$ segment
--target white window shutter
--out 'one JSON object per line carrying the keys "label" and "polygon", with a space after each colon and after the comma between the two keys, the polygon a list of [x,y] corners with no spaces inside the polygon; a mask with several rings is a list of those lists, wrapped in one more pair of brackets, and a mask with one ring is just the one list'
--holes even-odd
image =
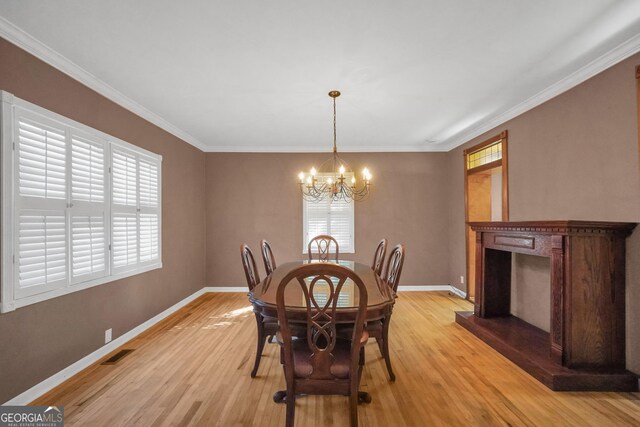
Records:
{"label": "white window shutter", "polygon": [[138,263],[138,235],[139,231],[138,224],[138,165],[136,153],[117,147],[112,147],[111,164],[112,171],[111,175],[112,187],[112,205],[111,240],[112,250],[111,254],[113,271],[117,273],[136,268]]}
{"label": "white window shutter", "polygon": [[160,208],[159,204],[160,196],[160,175],[159,177],[160,165],[157,159],[152,159],[140,156],[139,161],[139,228],[140,232],[139,257],[141,263],[155,263],[159,261],[160,255],[160,231],[159,227],[160,217]]}
{"label": "white window shutter", "polygon": [[106,140],[82,136],[74,132],[71,136],[71,201],[70,208],[71,280],[72,284],[82,283],[88,280],[106,276],[109,272],[107,233],[107,200],[105,200],[106,186]]}
{"label": "white window shutter", "polygon": [[159,256],[159,239],[158,216],[157,214],[140,214],[140,262],[144,262],[157,260]]}
{"label": "white window shutter", "polygon": [[141,159],[139,162],[140,177],[139,181],[140,201],[140,206],[154,208],[158,207],[158,192],[159,188],[158,165],[149,161]]}
{"label": "white window shutter", "polygon": [[129,206],[137,206],[137,161],[134,153],[130,153],[119,149],[114,148],[112,151],[112,201],[114,205]]}
{"label": "white window shutter", "polygon": [[63,286],[66,282],[66,256],[67,252],[66,243],[66,220],[64,211],[53,212],[33,211],[23,211],[18,218],[17,243],[17,276],[16,298],[24,297],[44,292]]}
{"label": "white window shutter", "polygon": [[71,141],[72,152],[71,171],[72,184],[71,187],[73,201],[97,202],[104,202],[105,186],[105,145],[103,141],[94,141],[73,135]]}
{"label": "white window shutter", "polygon": [[66,199],[66,144],[65,131],[21,116],[17,121],[18,135],[18,166],[19,182],[18,187],[20,196],[25,196],[52,199]]}
{"label": "white window shutter", "polygon": [[306,231],[305,250],[308,242],[316,236],[321,235],[325,235],[329,233],[328,222],[328,202],[325,200],[317,203],[305,201],[305,227]]}
{"label": "white window shutter", "polygon": [[161,267],[161,156],[152,153],[0,91],[0,108],[3,180],[2,227],[3,246],[0,312],[7,312],[23,306],[142,272]]}
{"label": "white window shutter", "polygon": [[341,253],[351,253],[355,252],[354,241],[354,216],[355,202],[342,200],[332,201],[328,198],[319,202],[315,202],[304,200],[303,205],[304,234],[303,245],[303,253],[307,253],[308,242],[317,235],[329,235],[336,239]]}
{"label": "white window shutter", "polygon": [[138,238],[137,215],[135,214],[113,214],[112,227],[112,256],[114,268],[125,268],[135,266],[138,261]]}
{"label": "white window shutter", "polygon": [[102,215],[72,215],[71,222],[71,249],[72,275],[74,279],[80,277],[84,280],[105,275],[107,269],[106,260],[107,249],[105,223],[105,217]]}
{"label": "white window shutter", "polygon": [[329,225],[330,235],[338,241],[339,247],[341,252],[353,252],[352,241],[353,243],[353,206],[355,202],[347,202],[343,200],[330,202],[329,211]]}

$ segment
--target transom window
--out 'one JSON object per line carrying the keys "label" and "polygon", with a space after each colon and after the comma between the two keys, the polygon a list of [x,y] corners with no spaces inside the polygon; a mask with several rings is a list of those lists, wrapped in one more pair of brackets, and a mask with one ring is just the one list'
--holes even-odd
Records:
{"label": "transom window", "polygon": [[502,159],[502,141],[501,139],[489,145],[467,154],[467,171],[478,167],[483,166]]}

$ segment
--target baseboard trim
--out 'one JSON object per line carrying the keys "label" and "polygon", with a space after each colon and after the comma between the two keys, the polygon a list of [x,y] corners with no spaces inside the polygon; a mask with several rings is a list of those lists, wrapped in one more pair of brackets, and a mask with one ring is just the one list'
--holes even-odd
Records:
{"label": "baseboard trim", "polygon": [[132,329],[74,363],[32,387],[19,395],[4,403],[3,406],[8,405],[27,405],[71,377],[77,374],[143,332],[186,305],[200,296],[206,293],[206,288],[203,288],[189,296],[163,311],[152,318]]}
{"label": "baseboard trim", "polygon": [[[466,293],[450,285],[418,285],[414,286],[408,285],[406,286],[399,286],[398,290],[399,292],[418,291],[446,291],[451,292],[462,298],[466,298]],[[247,287],[205,287],[203,292],[220,293],[233,292],[246,293],[248,292]]]}
{"label": "baseboard trim", "polygon": [[466,298],[466,293],[457,288],[450,285],[419,285],[415,286],[399,286],[398,289],[399,292],[403,292],[424,291],[428,292],[443,291],[450,292],[462,298]]}
{"label": "baseboard trim", "polygon": [[408,285],[404,286],[399,286],[398,289],[399,292],[423,291],[449,291],[451,286],[447,285],[416,285],[414,286]]}
{"label": "baseboard trim", "polygon": [[223,292],[237,292],[248,293],[248,289],[245,285],[245,287],[240,286],[242,287],[207,287],[203,288],[204,292],[218,293]]}

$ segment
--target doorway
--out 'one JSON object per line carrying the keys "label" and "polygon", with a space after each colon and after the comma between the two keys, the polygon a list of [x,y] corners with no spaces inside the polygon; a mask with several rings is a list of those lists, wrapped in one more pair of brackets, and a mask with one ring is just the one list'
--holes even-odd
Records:
{"label": "doorway", "polygon": [[471,148],[464,151],[465,208],[466,271],[467,287],[467,299],[474,301],[476,285],[475,269],[476,257],[476,234],[467,223],[472,222],[508,221],[508,175],[507,152],[507,130],[498,135]]}

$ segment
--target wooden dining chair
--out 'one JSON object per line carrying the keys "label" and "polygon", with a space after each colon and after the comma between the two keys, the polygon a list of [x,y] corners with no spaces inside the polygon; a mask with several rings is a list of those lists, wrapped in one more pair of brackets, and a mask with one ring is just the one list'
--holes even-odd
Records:
{"label": "wooden dining chair", "polygon": [[[358,425],[357,407],[358,401],[358,388],[364,362],[364,346],[369,338],[363,326],[366,318],[367,300],[367,290],[361,278],[351,270],[342,266],[331,264],[307,264],[293,270],[283,278],[278,287],[276,297],[278,319],[280,327],[277,337],[282,349],[282,356],[286,385],[286,426],[294,427],[296,394],[343,395],[349,396],[350,410],[350,425],[354,427]],[[339,296],[346,289],[344,285],[348,278],[358,290],[358,309],[351,339],[339,339],[336,328],[336,309]],[[303,295],[303,299],[306,304],[306,336],[300,339],[292,339],[291,312],[286,311],[285,296],[288,292]],[[322,289],[323,300],[316,300],[313,292]],[[299,289],[288,291],[288,287],[299,287]]]}
{"label": "wooden dining chair", "polygon": [[404,261],[405,253],[403,244],[399,244],[394,247],[389,256],[384,273],[383,278],[396,294],[398,288],[400,277],[402,270]]}
{"label": "wooden dining chair", "polygon": [[[266,339],[270,336],[275,336],[278,329],[277,319],[266,318],[254,310],[257,327],[257,347],[253,370],[251,373],[252,378],[256,376],[259,366]],[[249,290],[252,291],[260,282],[260,278],[252,251],[246,244],[241,244],[241,254],[242,262]]]}
{"label": "wooden dining chair", "polygon": [[[382,319],[377,321],[367,323],[366,329],[370,337],[375,338],[386,365],[391,381],[395,381],[396,378],[392,368],[389,349],[389,328],[391,317],[391,312]],[[393,289],[396,294],[404,261],[405,252],[403,244],[399,244],[394,247],[389,256],[386,266],[383,278],[388,285]]]}
{"label": "wooden dining chair", "polygon": [[[396,378],[392,368],[390,357],[388,335],[389,337],[389,328],[391,317],[390,311],[383,319],[367,322],[366,326],[366,330],[370,338],[375,338],[379,348],[380,352],[384,359],[389,375],[391,381],[395,381]],[[404,260],[404,248],[402,244],[398,244],[392,251],[388,259],[384,275],[382,277],[386,284],[393,289],[396,293],[401,273]],[[345,332],[350,334],[350,326],[341,331],[342,336]]]}
{"label": "wooden dining chair", "polygon": [[274,257],[272,249],[270,245],[267,241],[263,239],[260,243],[262,256],[264,264],[266,275],[270,275],[274,271],[276,267],[275,257]]}
{"label": "wooden dining chair", "polygon": [[387,243],[387,239],[383,238],[378,244],[374,253],[373,261],[371,267],[379,276],[381,276],[384,265]]}
{"label": "wooden dining chair", "polygon": [[308,244],[308,254],[309,260],[313,260],[314,253],[317,253],[318,259],[324,261],[328,261],[331,257],[331,245],[335,246],[335,260],[337,261],[339,258],[339,246],[337,240],[331,236],[327,235],[318,235],[310,240]]}

